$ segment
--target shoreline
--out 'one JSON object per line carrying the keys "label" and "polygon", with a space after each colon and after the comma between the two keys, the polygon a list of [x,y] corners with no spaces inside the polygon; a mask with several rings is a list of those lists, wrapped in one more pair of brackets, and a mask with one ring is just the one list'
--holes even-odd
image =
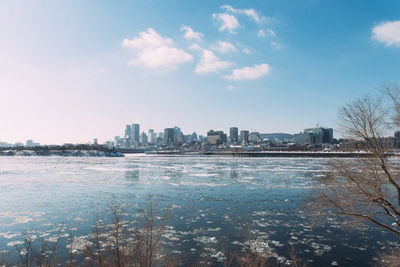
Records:
{"label": "shoreline", "polygon": [[[372,157],[374,154],[363,152],[321,152],[295,151],[287,152],[279,151],[275,152],[271,151],[255,152],[236,152],[232,151],[224,152],[185,152],[163,151],[159,151],[157,152],[149,152],[145,154],[148,155],[171,156],[175,155],[178,156],[218,156],[241,157],[269,157],[274,158],[278,157],[295,158],[359,158]],[[391,153],[387,153],[386,156],[389,157],[399,157],[399,154]]]}

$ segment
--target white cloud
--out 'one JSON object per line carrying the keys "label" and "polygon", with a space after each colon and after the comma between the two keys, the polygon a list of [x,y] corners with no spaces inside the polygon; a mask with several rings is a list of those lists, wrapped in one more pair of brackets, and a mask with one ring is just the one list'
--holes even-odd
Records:
{"label": "white cloud", "polygon": [[257,36],[262,37],[266,37],[267,36],[264,30],[259,30],[257,34]]}
{"label": "white cloud", "polygon": [[128,48],[133,49],[137,51],[137,58],[129,62],[129,65],[143,65],[150,68],[159,68],[163,67],[170,68],[174,69],[180,64],[187,62],[193,61],[193,56],[189,54],[185,51],[181,49],[176,48],[172,39],[163,37],[159,34],[153,29],[149,28],[144,32],[140,32],[138,37],[134,38],[131,40],[125,38],[122,43],[122,46]]}
{"label": "white cloud", "polygon": [[164,38],[160,35],[153,29],[152,28],[148,28],[146,32],[140,32],[138,37],[131,40],[130,40],[126,38],[124,39],[122,44],[124,47],[138,49],[142,49],[148,47],[158,47],[163,45],[168,46],[172,46],[174,43],[172,39],[168,38]]}
{"label": "white cloud", "polygon": [[239,23],[235,16],[229,14],[223,13],[214,13],[212,16],[213,18],[221,23],[221,25],[218,30],[221,32],[225,31],[226,30],[231,33],[235,33],[235,31],[233,31],[241,25]]}
{"label": "white cloud", "polygon": [[228,42],[222,41],[218,41],[217,44],[212,46],[213,49],[223,53],[232,52],[237,51],[237,48],[232,44]]}
{"label": "white cloud", "polygon": [[372,29],[372,38],[378,41],[379,42],[383,43],[387,46],[399,46],[400,48],[400,20],[396,21],[394,21],[384,22],[379,24]]}
{"label": "white cloud", "polygon": [[266,36],[272,37],[276,37],[276,33],[271,29],[267,29],[267,30],[260,29],[257,34],[260,37],[268,37]]}
{"label": "white cloud", "polygon": [[274,49],[278,50],[282,49],[282,47],[278,42],[274,41],[273,40],[270,44]]}
{"label": "white cloud", "polygon": [[230,85],[229,84],[226,88],[226,90],[230,91],[235,88],[233,87],[235,86]]}
{"label": "white cloud", "polygon": [[202,74],[213,72],[217,72],[217,71],[231,67],[234,63],[227,61],[223,61],[219,60],[217,56],[211,51],[204,48],[203,53],[203,54],[201,58],[194,71],[195,73]]}
{"label": "white cloud", "polygon": [[242,51],[246,54],[252,54],[251,50],[247,48],[243,48]]}
{"label": "white cloud", "polygon": [[194,39],[200,41],[202,37],[204,34],[199,32],[195,32],[190,26],[182,25],[181,27],[181,31],[185,31],[184,36],[186,39]]}
{"label": "white cloud", "polygon": [[271,69],[271,67],[267,64],[261,64],[259,65],[255,65],[252,67],[244,67],[240,69],[235,69],[233,70],[231,75],[226,75],[223,77],[229,80],[237,80],[250,79],[252,80],[257,79],[267,74],[268,74]]}
{"label": "white cloud", "polygon": [[190,44],[189,49],[196,50],[202,50],[202,49],[199,44],[196,43],[191,45]]}
{"label": "white cloud", "polygon": [[253,19],[254,21],[259,23],[265,20],[266,20],[266,18],[262,16],[259,16],[257,12],[253,9],[236,9],[229,5],[225,5],[220,7],[223,9],[224,9],[229,12],[239,14],[244,14]]}

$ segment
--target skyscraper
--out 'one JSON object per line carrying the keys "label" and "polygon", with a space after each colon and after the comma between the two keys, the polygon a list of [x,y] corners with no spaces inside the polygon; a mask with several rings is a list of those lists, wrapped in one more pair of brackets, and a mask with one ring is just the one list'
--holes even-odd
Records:
{"label": "skyscraper", "polygon": [[180,132],[181,134],[181,129],[179,127],[175,126],[174,129],[174,141],[177,141],[179,134]]}
{"label": "skyscraper", "polygon": [[237,142],[238,142],[238,128],[236,127],[231,127],[230,130],[230,142],[234,143]]}
{"label": "skyscraper", "polygon": [[132,124],[131,129],[131,135],[132,141],[139,143],[140,131],[140,125],[138,124]]}
{"label": "skyscraper", "polygon": [[165,128],[164,131],[164,143],[169,144],[174,142],[174,128]]}
{"label": "skyscraper", "polygon": [[154,129],[149,129],[149,136],[148,134],[149,143],[154,144],[156,143],[156,132],[155,134]]}
{"label": "skyscraper", "polygon": [[145,145],[146,144],[148,143],[148,138],[145,132],[142,132],[140,138],[140,142]]}
{"label": "skyscraper", "polygon": [[131,138],[132,134],[132,130],[130,125],[126,125],[125,129],[125,133],[124,137],[127,138]]}
{"label": "skyscraper", "polygon": [[249,140],[249,131],[245,130],[241,130],[243,131],[240,131],[240,141],[243,142],[247,143]]}

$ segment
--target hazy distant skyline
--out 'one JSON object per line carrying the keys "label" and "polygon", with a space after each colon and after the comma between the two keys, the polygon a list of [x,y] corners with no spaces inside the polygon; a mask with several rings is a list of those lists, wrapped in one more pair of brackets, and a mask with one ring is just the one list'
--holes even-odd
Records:
{"label": "hazy distant skyline", "polygon": [[40,143],[57,144],[68,142],[86,142],[98,138],[100,142],[123,135],[125,124],[140,123],[142,132],[151,128],[160,133],[166,127],[179,126],[185,134],[193,133],[204,134],[210,129],[227,131],[231,126],[262,132],[281,132],[294,133],[317,125],[336,128],[337,110],[344,104],[366,93],[371,93],[386,83],[400,82],[400,1],[320,1],[316,0],[294,1],[46,1],[10,1],[0,2],[0,142],[25,142],[28,138]]}

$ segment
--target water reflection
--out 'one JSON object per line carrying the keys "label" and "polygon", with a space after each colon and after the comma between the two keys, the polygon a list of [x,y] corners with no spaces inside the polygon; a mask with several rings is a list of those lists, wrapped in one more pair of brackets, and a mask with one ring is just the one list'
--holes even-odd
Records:
{"label": "water reflection", "polygon": [[131,182],[139,182],[140,175],[140,171],[138,170],[131,170],[129,171],[125,171],[125,177],[126,181]]}

